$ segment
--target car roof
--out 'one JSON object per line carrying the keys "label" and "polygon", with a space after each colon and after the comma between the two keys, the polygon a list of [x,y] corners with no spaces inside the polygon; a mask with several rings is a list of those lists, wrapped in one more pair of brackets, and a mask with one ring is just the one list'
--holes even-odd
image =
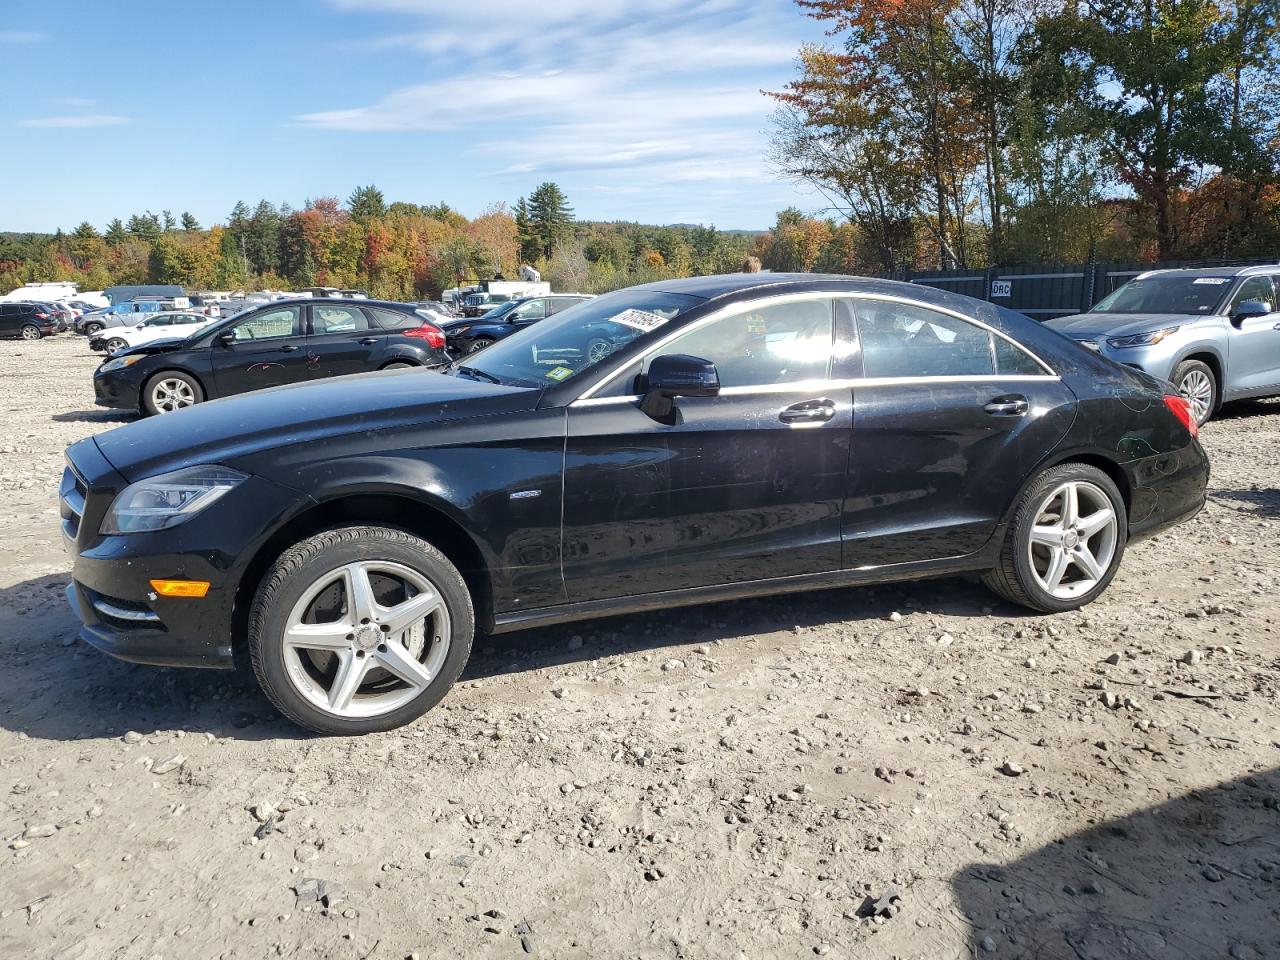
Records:
{"label": "car roof", "polygon": [[1217,267],[1160,269],[1143,272],[1136,278],[1144,278],[1154,276],[1165,276],[1195,278],[1201,277],[1230,278],[1254,275],[1273,275],[1280,274],[1280,264],[1268,264],[1260,265]]}
{"label": "car roof", "polygon": [[836,291],[846,293],[878,293],[883,295],[900,296],[927,302],[946,303],[955,300],[962,302],[969,300],[930,286],[890,280],[834,274],[755,272],[704,276],[652,282],[635,288],[695,296],[710,300],[725,297],[737,299],[754,294],[789,293],[812,291]]}

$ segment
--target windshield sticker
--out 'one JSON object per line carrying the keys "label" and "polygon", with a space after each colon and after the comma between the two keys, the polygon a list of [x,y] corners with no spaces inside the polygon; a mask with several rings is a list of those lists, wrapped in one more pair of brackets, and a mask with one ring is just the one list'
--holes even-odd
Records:
{"label": "windshield sticker", "polygon": [[613,322],[645,332],[650,332],[666,323],[667,319],[649,312],[632,308],[624,311],[609,319]]}
{"label": "windshield sticker", "polygon": [[1225,284],[1229,281],[1224,278],[1196,278],[1193,282],[1193,284],[1200,285],[1220,285]]}
{"label": "windshield sticker", "polygon": [[545,376],[550,379],[557,381],[562,381],[572,375],[573,371],[570,367],[558,366],[546,372]]}

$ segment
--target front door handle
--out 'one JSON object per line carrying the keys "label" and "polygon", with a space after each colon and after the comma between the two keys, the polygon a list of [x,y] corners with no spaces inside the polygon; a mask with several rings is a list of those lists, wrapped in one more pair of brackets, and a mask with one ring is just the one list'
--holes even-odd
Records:
{"label": "front door handle", "polygon": [[988,415],[1003,417],[1019,417],[1025,415],[1029,409],[1029,403],[1026,398],[1020,395],[1010,395],[995,398],[984,406],[984,410]]}
{"label": "front door handle", "polygon": [[378,338],[374,337],[366,337],[362,338],[358,341],[361,345],[373,345],[378,342]]}
{"label": "front door handle", "polygon": [[1273,324],[1273,330],[1278,331],[1280,331],[1280,323],[1275,323],[1277,324]]}
{"label": "front door handle", "polygon": [[285,344],[280,347],[282,352],[292,352],[297,350],[299,346],[292,344]]}
{"label": "front door handle", "polygon": [[824,423],[829,421],[835,416],[836,408],[834,401],[826,398],[817,398],[796,403],[783,408],[779,414],[779,420],[787,424]]}

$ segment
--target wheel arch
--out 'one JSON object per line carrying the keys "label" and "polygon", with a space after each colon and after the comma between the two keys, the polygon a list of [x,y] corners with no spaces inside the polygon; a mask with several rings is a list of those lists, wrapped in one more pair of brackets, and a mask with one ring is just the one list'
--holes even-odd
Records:
{"label": "wheel arch", "polygon": [[471,594],[478,626],[488,629],[493,619],[492,585],[484,552],[477,542],[445,505],[404,491],[386,490],[364,490],[344,493],[316,502],[290,517],[263,541],[245,567],[237,585],[232,611],[233,647],[239,655],[243,650],[254,595],[271,565],[289,547],[323,530],[347,525],[376,525],[399,529],[424,539],[441,551],[460,572]]}
{"label": "wheel arch", "polygon": [[1068,463],[1080,463],[1096,467],[1109,477],[1117,486],[1125,506],[1127,524],[1132,526],[1133,488],[1129,478],[1118,460],[1095,448],[1077,448],[1056,451],[1036,466],[1028,475],[1018,489],[1007,508],[993,542],[1002,542],[1009,525],[1026,491],[1044,471]]}
{"label": "wheel arch", "polygon": [[1206,364],[1210,369],[1216,381],[1216,396],[1214,410],[1221,408],[1226,387],[1225,376],[1225,362],[1219,353],[1214,349],[1206,345],[1200,344],[1189,349],[1183,354],[1178,356],[1170,368],[1170,376],[1176,370],[1177,366],[1186,361],[1198,361]]}
{"label": "wheel arch", "polygon": [[190,377],[195,380],[200,387],[204,400],[211,399],[210,392],[203,376],[186,367],[176,364],[167,366],[161,366],[144,377],[139,387],[139,408],[145,410],[145,395],[148,387],[156,377],[169,372],[178,372]]}

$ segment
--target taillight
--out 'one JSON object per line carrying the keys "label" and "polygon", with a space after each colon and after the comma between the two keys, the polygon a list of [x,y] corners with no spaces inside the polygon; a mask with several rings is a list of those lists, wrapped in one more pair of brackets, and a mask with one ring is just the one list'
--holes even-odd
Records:
{"label": "taillight", "polygon": [[38,319],[45,320],[49,319],[49,315],[44,312],[36,312],[34,316]]}
{"label": "taillight", "polygon": [[1189,401],[1180,395],[1166,394],[1163,399],[1166,406],[1183,425],[1194,439],[1198,436],[1198,425]]}
{"label": "taillight", "polygon": [[412,338],[425,340],[431,348],[441,349],[445,347],[446,339],[442,329],[431,324],[424,324],[420,327],[403,331],[404,335]]}

